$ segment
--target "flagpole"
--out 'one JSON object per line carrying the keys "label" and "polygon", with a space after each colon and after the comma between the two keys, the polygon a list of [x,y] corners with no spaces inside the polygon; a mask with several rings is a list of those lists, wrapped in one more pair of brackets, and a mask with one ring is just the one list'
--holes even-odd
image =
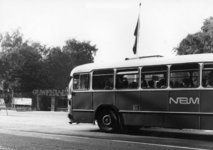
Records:
{"label": "flagpole", "polygon": [[139,10],[138,23],[138,30],[137,33],[138,31],[137,36],[136,51],[136,57],[138,57],[138,45],[140,32],[140,14],[141,6],[141,2],[139,5]]}

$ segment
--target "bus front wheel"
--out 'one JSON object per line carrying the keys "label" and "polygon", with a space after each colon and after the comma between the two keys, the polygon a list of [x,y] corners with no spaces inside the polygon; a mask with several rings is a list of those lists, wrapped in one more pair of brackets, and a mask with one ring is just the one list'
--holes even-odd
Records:
{"label": "bus front wheel", "polygon": [[118,123],[118,118],[116,114],[113,110],[103,110],[103,112],[102,110],[98,116],[97,120],[99,128],[103,131],[106,132],[115,132],[118,128],[119,124]]}

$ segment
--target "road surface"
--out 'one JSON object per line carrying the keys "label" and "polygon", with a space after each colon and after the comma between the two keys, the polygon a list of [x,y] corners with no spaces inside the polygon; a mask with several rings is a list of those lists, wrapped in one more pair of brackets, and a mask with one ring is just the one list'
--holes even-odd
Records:
{"label": "road surface", "polygon": [[133,150],[166,150],[208,150],[213,149],[213,131],[182,130],[167,130],[155,128],[153,129],[142,129],[137,133],[133,135],[125,134],[117,134],[101,133],[97,125],[87,124],[69,124],[66,112],[55,112],[33,111],[20,112],[18,111],[8,111],[8,116],[4,110],[0,110],[0,150],[23,150],[27,149],[31,150],[46,149],[56,150],[60,149],[62,150],[66,149],[81,150],[106,150],[111,149],[121,150],[119,149],[126,150],[130,149]]}

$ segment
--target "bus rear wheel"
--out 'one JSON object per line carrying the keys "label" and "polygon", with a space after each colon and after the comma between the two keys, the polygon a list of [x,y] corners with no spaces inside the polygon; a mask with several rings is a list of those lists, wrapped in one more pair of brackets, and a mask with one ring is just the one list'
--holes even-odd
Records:
{"label": "bus rear wheel", "polygon": [[118,118],[116,114],[113,110],[104,110],[99,113],[101,114],[99,114],[97,119],[98,125],[100,129],[101,130],[105,132],[111,133],[109,132],[115,132],[118,128],[119,127]]}

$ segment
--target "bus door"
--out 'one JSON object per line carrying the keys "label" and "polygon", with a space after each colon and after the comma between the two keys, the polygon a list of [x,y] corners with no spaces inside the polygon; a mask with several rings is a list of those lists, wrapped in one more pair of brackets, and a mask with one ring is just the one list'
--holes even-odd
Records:
{"label": "bus door", "polygon": [[88,73],[77,73],[73,75],[73,83],[72,100],[72,110],[74,118],[74,122],[79,122],[86,123],[93,122],[93,118],[92,103],[92,94],[93,93],[89,92],[90,74]]}

